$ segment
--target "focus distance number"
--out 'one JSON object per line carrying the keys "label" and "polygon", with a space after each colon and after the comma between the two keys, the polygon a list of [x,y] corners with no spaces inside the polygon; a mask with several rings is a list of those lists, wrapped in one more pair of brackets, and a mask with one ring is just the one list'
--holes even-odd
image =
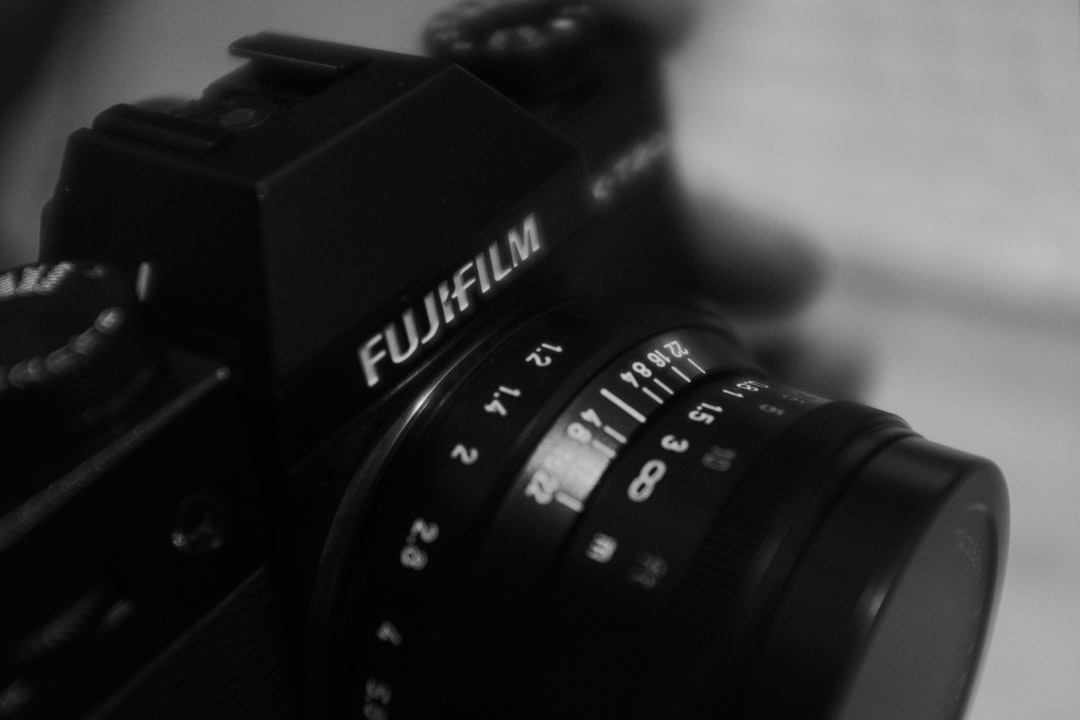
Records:
{"label": "focus distance number", "polygon": [[646,462],[628,487],[627,494],[630,500],[634,502],[644,502],[651,497],[657,484],[662,480],[666,473],[667,467],[664,461],[657,459],[653,459]]}
{"label": "focus distance number", "polygon": [[721,406],[711,403],[701,402],[687,414],[688,419],[694,422],[710,425],[715,421],[717,415],[721,414],[724,410]]}
{"label": "focus distance number", "polygon": [[549,504],[553,499],[560,486],[558,479],[554,478],[545,469],[538,469],[534,473],[525,489],[525,494],[534,500],[539,504],[544,505]]}
{"label": "focus distance number", "polygon": [[671,452],[679,454],[686,452],[690,444],[688,440],[679,438],[672,434],[668,434],[663,437],[660,444],[662,448]]}

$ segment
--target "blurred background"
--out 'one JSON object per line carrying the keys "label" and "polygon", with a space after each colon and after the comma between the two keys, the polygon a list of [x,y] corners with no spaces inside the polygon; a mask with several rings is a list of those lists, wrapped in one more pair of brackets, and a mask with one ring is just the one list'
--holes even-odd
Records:
{"label": "blurred background", "polygon": [[[668,62],[679,158],[688,183],[699,192],[752,208],[807,234],[828,259],[829,282],[800,318],[809,335],[856,344],[870,357],[866,401],[902,415],[919,431],[937,441],[994,458],[1007,474],[1013,500],[1012,543],[1006,587],[990,654],[971,717],[977,720],[1080,718],[1080,701],[1072,687],[1080,676],[1080,625],[1073,616],[1080,603],[1080,476],[1072,447],[1080,438],[1080,48],[1080,8],[1074,0],[732,0],[697,4],[700,16]],[[54,51],[21,100],[4,108],[5,143],[0,150],[0,265],[33,259],[40,207],[52,192],[65,136],[109,104],[160,95],[192,96],[231,65],[223,50],[230,40],[259,29],[273,29],[397,50],[415,50],[418,27],[443,2],[379,0],[185,0],[102,0],[67,3]],[[667,12],[695,3],[656,1]],[[23,0],[0,0],[0,10],[10,11]],[[3,72],[27,72],[15,59]]]}
{"label": "blurred background", "polygon": [[929,438],[995,459],[1009,482],[1013,510],[1010,561],[995,634],[971,716],[973,720],[1080,718],[1080,623],[1074,618],[1080,605],[1080,475],[1074,450],[1080,435],[1080,169],[1080,4],[1073,0],[756,0],[711,7],[701,30],[671,67],[684,167],[692,185],[716,188],[791,223],[825,246],[832,264],[829,285],[805,320],[825,337],[841,332],[866,344],[872,359],[866,401],[899,414]]}

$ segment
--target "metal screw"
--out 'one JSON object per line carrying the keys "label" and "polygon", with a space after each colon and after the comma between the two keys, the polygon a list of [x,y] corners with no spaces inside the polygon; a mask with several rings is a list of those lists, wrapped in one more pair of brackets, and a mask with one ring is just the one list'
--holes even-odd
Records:
{"label": "metal screw", "polygon": [[201,555],[215,551],[224,544],[226,535],[227,513],[225,502],[214,492],[203,492],[188,497],[181,501],[176,511],[171,539],[173,545],[177,550],[187,554]]}

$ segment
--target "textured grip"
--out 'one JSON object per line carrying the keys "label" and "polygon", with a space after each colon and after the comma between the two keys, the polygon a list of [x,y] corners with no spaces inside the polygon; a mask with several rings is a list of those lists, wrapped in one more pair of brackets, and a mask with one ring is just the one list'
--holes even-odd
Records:
{"label": "textured grip", "polygon": [[157,720],[206,720],[213,719],[246,720],[268,720],[297,717],[275,600],[272,595],[266,567],[256,572],[91,716],[88,720],[119,720],[123,718],[153,718]]}
{"label": "textured grip", "polygon": [[0,431],[7,437],[14,435],[26,443],[44,439],[65,439],[72,433],[116,415],[130,397],[146,383],[156,370],[157,352],[152,334],[140,320],[140,309],[131,280],[116,269],[97,264],[64,262],[30,264],[0,274]]}

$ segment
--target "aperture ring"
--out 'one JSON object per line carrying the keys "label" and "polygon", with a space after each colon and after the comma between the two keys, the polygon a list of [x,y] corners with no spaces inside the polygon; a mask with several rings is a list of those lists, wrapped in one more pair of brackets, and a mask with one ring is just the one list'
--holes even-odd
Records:
{"label": "aperture ring", "polygon": [[[561,315],[529,325],[497,348],[462,380],[440,408],[431,410],[426,428],[416,430],[390,461],[374,505],[379,508],[355,542],[359,552],[352,562],[353,582],[345,601],[346,613],[340,632],[337,672],[360,683],[339,682],[354,696],[340,700],[357,717],[409,718],[423,715],[424,686],[429,680],[430,649],[442,632],[450,603],[472,558],[492,497],[505,492],[506,466],[514,456],[528,420],[542,414],[543,403],[588,359],[597,330],[590,321]],[[505,374],[508,367],[516,368],[512,382]]]}
{"label": "aperture ring", "polygon": [[[548,315],[514,333],[468,372],[390,460],[372,504],[379,510],[368,517],[354,545],[359,551],[350,563],[353,582],[345,600],[346,616],[337,634],[336,675],[356,693],[337,702],[352,712],[398,718],[433,717],[432,698],[453,704],[452,693],[432,692],[430,683],[455,685],[457,673],[465,672],[464,683],[486,666],[485,678],[509,670],[503,657],[488,646],[503,643],[510,655],[519,655],[523,625],[530,625],[536,599],[525,587],[545,582],[595,483],[640,426],[683,386],[713,369],[752,366],[728,334],[706,326],[678,328],[656,335],[665,324],[601,322],[584,314],[561,312]],[[496,708],[511,682],[491,680],[489,690],[468,701],[473,710]],[[515,597],[495,603],[487,585],[491,580]],[[510,580],[508,563],[518,563],[520,584]],[[585,426],[596,436],[583,439]],[[479,611],[483,624],[470,619]],[[587,477],[581,469],[596,466]],[[566,442],[575,448],[571,459]]]}

